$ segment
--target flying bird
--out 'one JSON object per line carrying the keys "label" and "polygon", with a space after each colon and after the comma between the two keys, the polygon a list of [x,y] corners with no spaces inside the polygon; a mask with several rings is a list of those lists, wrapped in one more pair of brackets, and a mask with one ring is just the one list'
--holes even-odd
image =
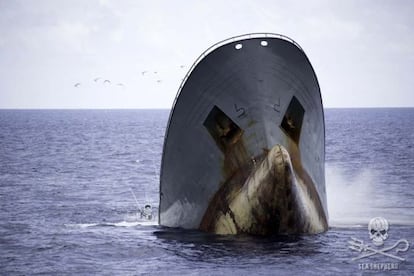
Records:
{"label": "flying bird", "polygon": [[100,79],[102,78],[100,77],[98,77],[93,80],[96,82]]}
{"label": "flying bird", "polygon": [[103,83],[106,84],[106,83],[110,84],[112,82],[110,80],[106,79],[106,81],[105,79]]}
{"label": "flying bird", "polygon": [[163,81],[159,79],[158,81],[157,79],[157,83],[161,83]]}
{"label": "flying bird", "polygon": [[184,68],[184,65],[180,65],[180,68]]}
{"label": "flying bird", "polygon": [[74,87],[78,87],[82,84],[81,83],[78,83],[74,84]]}
{"label": "flying bird", "polygon": [[117,83],[117,86],[124,87],[125,87],[124,84],[120,83]]}

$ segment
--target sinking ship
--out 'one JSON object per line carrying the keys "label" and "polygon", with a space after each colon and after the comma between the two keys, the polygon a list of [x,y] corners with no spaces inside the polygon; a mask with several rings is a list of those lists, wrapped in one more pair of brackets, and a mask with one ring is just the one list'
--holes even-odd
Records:
{"label": "sinking ship", "polygon": [[213,45],[198,58],[184,78],[174,102],[167,126],[163,149],[160,176],[160,192],[159,225],[189,229],[197,229],[218,234],[246,234],[261,235],[315,233],[326,231],[328,227],[324,169],[325,149],[325,132],[323,108],[318,81],[310,62],[301,47],[293,40],[283,35],[254,33],[231,38]]}

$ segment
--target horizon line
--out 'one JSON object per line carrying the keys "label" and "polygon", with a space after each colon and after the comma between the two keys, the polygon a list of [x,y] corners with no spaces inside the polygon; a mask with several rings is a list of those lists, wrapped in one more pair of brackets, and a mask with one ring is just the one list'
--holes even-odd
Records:
{"label": "horizon line", "polygon": [[[171,110],[172,108],[171,106],[170,108],[164,107],[134,107],[130,108],[108,107],[92,107],[94,108],[82,107],[78,108],[72,107],[56,107],[51,108],[49,107],[39,108],[35,107],[25,108],[17,107],[19,108],[12,107],[14,108],[8,108],[0,107],[0,110],[56,110]],[[361,106],[363,107],[323,107],[323,109],[407,109],[414,108],[414,106],[391,106],[365,107]]]}

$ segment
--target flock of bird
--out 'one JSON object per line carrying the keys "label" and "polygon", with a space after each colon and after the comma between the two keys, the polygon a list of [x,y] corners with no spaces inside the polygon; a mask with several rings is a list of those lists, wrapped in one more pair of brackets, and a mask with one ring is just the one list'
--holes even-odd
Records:
{"label": "flock of bird", "polygon": [[[150,72],[147,70],[145,70],[141,72],[142,77],[143,76],[147,76]],[[158,78],[156,80],[157,83],[162,83],[162,79]],[[152,73],[155,75],[159,74],[158,73],[157,71],[153,71]],[[180,67],[182,70],[185,66],[184,65],[180,65]]]}
{"label": "flock of bird", "polygon": [[[105,85],[110,85],[113,83],[110,80],[106,79],[102,80],[104,79],[100,77],[97,77],[92,80],[96,83],[102,82],[100,83],[103,83]],[[78,88],[79,87],[83,84],[80,82],[78,82],[74,84],[74,87]],[[123,87],[124,87],[126,86],[122,83],[116,83],[116,86]]]}
{"label": "flock of bird", "polygon": [[[93,79],[94,83],[101,83],[104,85],[110,85],[113,83],[108,79],[104,79],[100,77],[97,77]],[[142,77],[143,76],[146,76],[150,74],[151,73],[156,76],[158,76],[158,72],[156,71],[150,72],[149,70],[145,70],[141,72]],[[74,87],[77,88],[81,86],[82,86],[82,82],[78,82],[74,84]],[[122,83],[116,83],[115,85],[119,87],[125,88],[125,85]],[[159,84],[162,83],[162,79],[160,78],[156,78],[156,82]],[[183,65],[180,65],[181,70],[182,69],[186,66]]]}
{"label": "flock of bird", "polygon": [[[142,76],[145,76],[150,72],[146,70],[141,72]],[[161,79],[157,79],[156,81],[157,83],[161,83],[163,81]],[[159,73],[156,71],[154,71],[153,74],[156,75]]]}

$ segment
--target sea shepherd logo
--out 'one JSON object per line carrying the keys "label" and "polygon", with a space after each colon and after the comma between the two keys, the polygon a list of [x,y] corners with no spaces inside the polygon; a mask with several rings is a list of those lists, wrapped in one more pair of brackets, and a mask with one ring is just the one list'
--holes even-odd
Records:
{"label": "sea shepherd logo", "polygon": [[[368,225],[369,237],[373,244],[365,244],[363,241],[353,237],[348,242],[350,250],[358,251],[359,255],[351,259],[353,261],[361,260],[362,259],[380,255],[394,260],[405,261],[404,257],[399,255],[400,252],[406,252],[409,248],[409,242],[405,239],[400,239],[390,246],[384,247],[385,241],[389,236],[389,225],[387,220],[381,217],[376,217],[371,219]],[[388,263],[359,263],[359,270],[395,270],[399,268],[399,262],[394,262]]]}

